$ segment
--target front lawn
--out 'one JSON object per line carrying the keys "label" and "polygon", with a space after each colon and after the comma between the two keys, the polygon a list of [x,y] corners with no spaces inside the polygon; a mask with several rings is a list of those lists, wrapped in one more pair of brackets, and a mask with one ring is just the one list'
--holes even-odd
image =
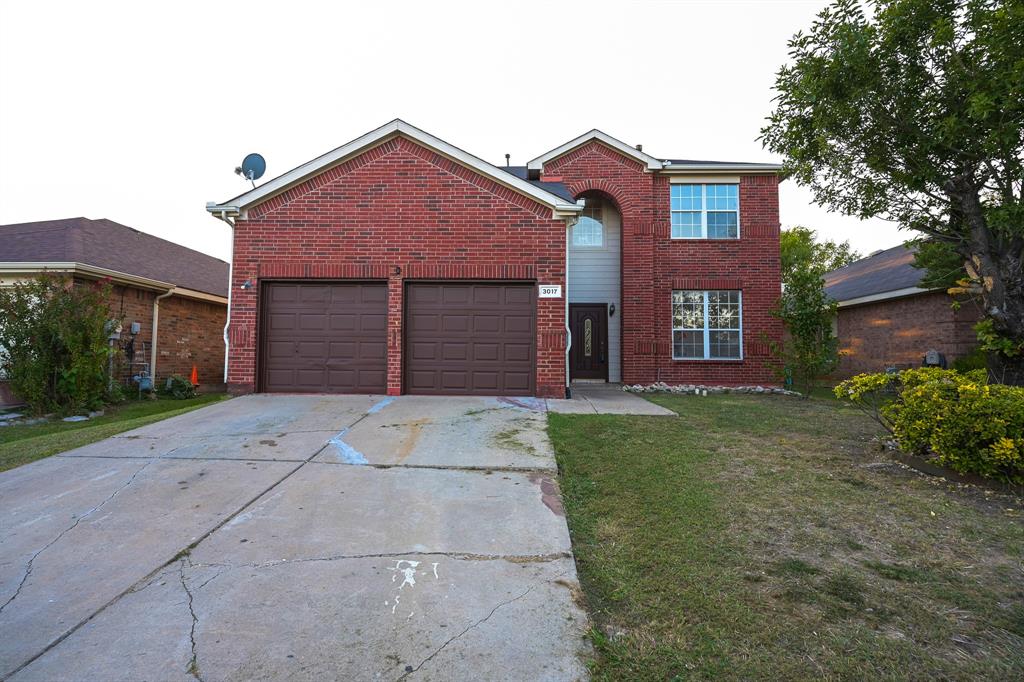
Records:
{"label": "front lawn", "polygon": [[955,486],[900,468],[869,445],[879,427],[855,410],[834,401],[742,395],[685,396],[654,395],[650,399],[679,413],[680,418],[550,414],[549,424],[560,467],[562,489],[582,586],[593,618],[594,679],[1024,679],[1024,509],[1020,499]]}
{"label": "front lawn", "polygon": [[225,398],[225,394],[206,394],[184,400],[164,399],[135,401],[118,406],[107,407],[104,416],[80,422],[65,422],[58,420],[32,425],[0,427],[0,472],[61,452],[88,444],[111,436],[183,413]]}

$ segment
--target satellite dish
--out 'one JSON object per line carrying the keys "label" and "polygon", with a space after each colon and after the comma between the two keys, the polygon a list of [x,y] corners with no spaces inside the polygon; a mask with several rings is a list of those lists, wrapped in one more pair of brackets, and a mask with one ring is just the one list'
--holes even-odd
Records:
{"label": "satellite dish", "polygon": [[244,159],[241,166],[236,168],[235,172],[251,182],[255,185],[255,180],[260,178],[265,173],[266,167],[266,163],[263,157],[257,153],[250,153]]}

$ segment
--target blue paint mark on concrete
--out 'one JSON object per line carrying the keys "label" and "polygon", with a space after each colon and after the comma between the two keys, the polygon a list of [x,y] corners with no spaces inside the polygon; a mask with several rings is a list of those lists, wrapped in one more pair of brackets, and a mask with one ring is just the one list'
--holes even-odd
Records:
{"label": "blue paint mark on concrete", "polygon": [[379,411],[394,401],[394,397],[392,395],[381,400],[372,406],[367,412],[367,414],[373,414]]}
{"label": "blue paint mark on concrete", "polygon": [[532,397],[499,397],[498,401],[505,404],[511,405],[518,408],[536,412],[546,412],[546,403],[539,399]]}
{"label": "blue paint mark on concrete", "polygon": [[329,441],[336,449],[339,457],[342,461],[348,464],[361,465],[370,464],[365,456],[350,445],[344,442],[343,438],[349,430],[349,428],[345,428]]}
{"label": "blue paint mark on concrete", "polygon": [[[365,465],[369,463],[365,456],[349,444],[344,441],[344,437],[349,431],[351,427],[347,427],[328,441],[337,451],[338,457],[344,462],[348,464],[359,465]],[[367,414],[373,414],[379,411],[395,400],[394,397],[387,397],[374,404],[367,412]]]}

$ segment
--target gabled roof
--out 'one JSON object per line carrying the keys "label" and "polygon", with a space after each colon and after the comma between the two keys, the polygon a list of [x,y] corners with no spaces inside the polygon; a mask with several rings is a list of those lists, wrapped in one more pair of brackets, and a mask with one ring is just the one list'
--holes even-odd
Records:
{"label": "gabled roof", "polygon": [[63,270],[77,264],[124,274],[151,281],[153,285],[175,286],[226,298],[228,289],[228,264],[216,258],[106,219],[95,220],[78,217],[72,218],[0,226],[0,266],[25,268],[30,265],[54,270]]}
{"label": "gabled roof", "polygon": [[919,287],[925,271],[912,266],[915,249],[901,245],[878,252],[844,267],[825,274],[825,293],[842,305],[850,305],[922,293],[929,290]]}
{"label": "gabled roof", "polygon": [[528,162],[527,167],[532,170],[541,170],[546,162],[559,157],[591,141],[596,140],[628,157],[632,158],[645,165],[650,170],[660,170],[664,165],[662,161],[643,152],[597,129],[593,129],[555,148]]}
{"label": "gabled roof", "polygon": [[207,210],[213,213],[237,214],[278,194],[322,172],[397,136],[405,137],[538,202],[552,208],[555,215],[575,215],[582,209],[577,204],[499,168],[399,119],[390,122],[257,187],[228,201],[219,204],[211,201],[207,206]]}
{"label": "gabled roof", "polygon": [[593,129],[528,162],[527,168],[531,170],[542,170],[545,163],[562,156],[587,143],[595,140],[645,165],[647,170],[684,171],[722,171],[777,172],[782,169],[781,164],[766,163],[685,160],[681,159],[658,159],[597,129]]}

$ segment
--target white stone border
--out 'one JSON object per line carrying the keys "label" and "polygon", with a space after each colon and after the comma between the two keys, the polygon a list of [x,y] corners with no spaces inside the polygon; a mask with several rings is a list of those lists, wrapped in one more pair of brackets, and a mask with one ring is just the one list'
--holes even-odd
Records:
{"label": "white stone border", "polygon": [[721,386],[688,384],[680,385],[669,385],[662,381],[645,385],[642,384],[623,385],[622,390],[626,392],[637,393],[661,393],[690,394],[704,396],[711,394],[745,394],[782,395],[796,397],[803,397],[801,393],[780,388],[757,386]]}

